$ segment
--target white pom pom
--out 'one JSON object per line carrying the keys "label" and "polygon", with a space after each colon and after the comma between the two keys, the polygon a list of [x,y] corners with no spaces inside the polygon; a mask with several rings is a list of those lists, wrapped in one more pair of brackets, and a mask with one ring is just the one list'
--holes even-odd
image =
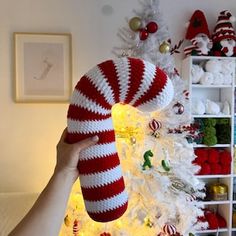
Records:
{"label": "white pom pom", "polygon": [[235,16],[231,16],[229,19],[231,23],[232,21],[232,23],[236,21],[236,17]]}

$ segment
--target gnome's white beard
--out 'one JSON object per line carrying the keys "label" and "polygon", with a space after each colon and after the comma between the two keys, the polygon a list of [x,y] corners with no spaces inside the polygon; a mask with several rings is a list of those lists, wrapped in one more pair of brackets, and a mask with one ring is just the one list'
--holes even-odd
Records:
{"label": "gnome's white beard", "polygon": [[194,45],[201,51],[202,55],[208,55],[208,53],[212,47],[212,43],[210,39],[209,39],[207,35],[203,34],[201,34],[197,35],[195,38],[194,37],[191,41],[193,45]]}
{"label": "gnome's white beard", "polygon": [[[232,40],[223,39],[225,40],[220,41],[221,47],[222,45],[222,50],[226,56],[232,56],[234,53],[234,48],[236,45],[236,44],[235,40],[231,39]],[[228,50],[226,51],[223,49],[227,48]]]}

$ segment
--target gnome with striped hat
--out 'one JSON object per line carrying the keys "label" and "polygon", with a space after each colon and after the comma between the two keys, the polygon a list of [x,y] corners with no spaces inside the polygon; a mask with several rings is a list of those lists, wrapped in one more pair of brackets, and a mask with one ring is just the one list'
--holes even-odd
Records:
{"label": "gnome with striped hat", "polygon": [[184,52],[186,56],[191,55],[208,55],[212,47],[212,42],[210,38],[210,35],[207,22],[205,16],[203,12],[199,10],[196,10],[193,14],[188,24],[188,27],[186,35],[186,40],[190,40],[191,45],[184,48]]}
{"label": "gnome with striped hat", "polygon": [[226,57],[236,56],[236,37],[234,29],[231,23],[235,21],[235,17],[233,17],[231,13],[227,10],[223,10],[225,11],[220,12],[212,37],[213,43],[213,55],[218,56],[228,56]]}

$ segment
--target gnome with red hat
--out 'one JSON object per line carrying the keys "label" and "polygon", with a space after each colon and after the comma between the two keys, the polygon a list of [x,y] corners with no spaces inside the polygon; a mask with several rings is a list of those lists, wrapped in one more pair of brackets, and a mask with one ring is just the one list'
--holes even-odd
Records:
{"label": "gnome with red hat", "polygon": [[224,11],[220,12],[212,37],[213,43],[213,47],[212,51],[214,56],[228,56],[226,57],[236,56],[236,37],[234,29],[231,23],[235,21],[235,17],[233,17],[231,13],[227,10]]}
{"label": "gnome with red hat", "polygon": [[186,56],[191,55],[208,55],[213,45],[211,40],[207,22],[205,16],[203,12],[199,10],[196,10],[192,16],[189,23],[186,35],[186,39],[190,41],[192,45],[184,47],[184,52]]}

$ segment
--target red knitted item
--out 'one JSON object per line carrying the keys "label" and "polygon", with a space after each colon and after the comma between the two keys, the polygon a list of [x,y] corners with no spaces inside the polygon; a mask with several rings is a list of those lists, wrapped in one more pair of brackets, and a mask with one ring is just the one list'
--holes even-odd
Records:
{"label": "red knitted item", "polygon": [[219,162],[219,151],[217,149],[211,148],[210,150],[209,148],[208,154],[209,154],[208,158],[208,162],[210,163],[214,163],[215,164]]}
{"label": "red knitted item", "polygon": [[217,213],[216,212],[217,221],[218,219],[218,224],[219,228],[226,228],[227,227],[227,223],[225,219],[220,215]]}
{"label": "red knitted item", "polygon": [[211,165],[210,163],[211,173],[211,174],[215,175],[223,173],[222,172],[222,168],[220,164],[216,163],[212,163]]}
{"label": "red knitted item", "polygon": [[226,150],[222,150],[224,151],[220,152],[219,158],[219,162],[224,165],[230,164],[229,165],[231,164],[231,160],[232,160],[230,152]]}
{"label": "red knitted item", "polygon": [[205,162],[208,158],[208,149],[200,148],[198,148],[194,150],[195,156],[196,154],[198,161],[197,159],[197,163],[198,163],[200,164]]}
{"label": "red knitted item", "polygon": [[203,163],[201,166],[201,171],[200,169],[199,175],[210,175],[211,173],[211,169],[209,164],[207,163]]}
{"label": "red knitted item", "polygon": [[218,220],[216,214],[208,210],[206,210],[204,214],[209,225],[209,229],[217,229],[219,227],[218,222]]}
{"label": "red knitted item", "polygon": [[227,165],[222,165],[221,168],[221,174],[230,174],[231,170],[230,171],[231,167],[230,164],[225,164]]}
{"label": "red knitted item", "polygon": [[116,150],[115,137],[111,115],[111,107],[117,103],[129,104],[139,109],[139,110],[148,112],[163,108],[169,104],[173,96],[173,87],[171,82],[163,71],[152,64],[141,59],[127,58],[121,58],[119,59],[106,61],[94,67],[79,80],[73,93],[67,116],[68,120],[68,131],[66,139],[67,143],[74,143],[84,139],[96,135],[100,136],[97,144],[93,146],[81,151],[78,167],[82,192],[85,203],[86,209],[91,218],[100,222],[106,222],[114,220],[120,217],[126,210],[128,202],[128,197],[126,192],[118,155]]}

